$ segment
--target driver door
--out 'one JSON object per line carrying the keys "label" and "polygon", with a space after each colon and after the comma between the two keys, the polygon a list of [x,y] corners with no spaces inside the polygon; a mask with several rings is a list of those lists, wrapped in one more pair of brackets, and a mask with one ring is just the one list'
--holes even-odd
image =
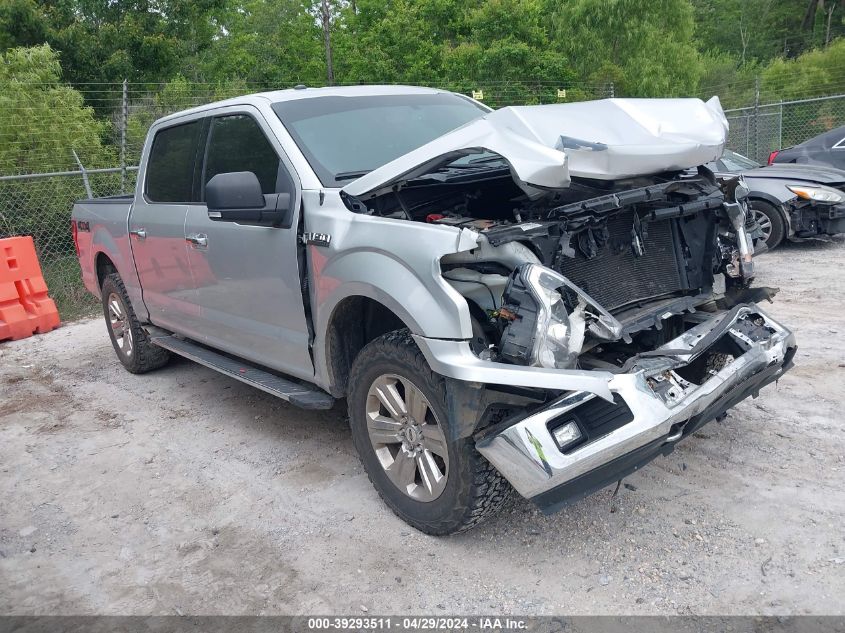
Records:
{"label": "driver door", "polygon": [[[200,181],[200,199],[203,203],[189,207],[185,224],[185,236],[193,279],[203,341],[208,345],[289,374],[304,378],[313,377],[313,373],[298,258],[297,227],[300,192],[297,178],[261,114],[253,108],[241,106],[222,109],[209,121]],[[293,220],[288,228],[253,225],[209,217],[204,187],[215,175],[232,172],[252,172],[257,176],[264,194],[287,193],[293,206]]]}

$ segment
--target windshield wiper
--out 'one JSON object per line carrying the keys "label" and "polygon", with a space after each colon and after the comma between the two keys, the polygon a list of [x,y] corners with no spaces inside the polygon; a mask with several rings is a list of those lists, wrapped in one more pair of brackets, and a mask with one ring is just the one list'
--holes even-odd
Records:
{"label": "windshield wiper", "polygon": [[469,159],[466,164],[477,164],[482,163],[501,162],[505,162],[503,157],[499,155],[489,155],[485,156],[481,156],[476,158]]}
{"label": "windshield wiper", "polygon": [[506,162],[501,156],[489,156],[469,160],[465,162],[454,162],[443,165],[439,170],[448,170],[452,169],[461,170],[485,170],[503,168],[508,166]]}
{"label": "windshield wiper", "polygon": [[347,180],[356,179],[369,173],[373,170],[360,170],[356,171],[346,171],[337,173],[333,177],[335,181],[340,181]]}

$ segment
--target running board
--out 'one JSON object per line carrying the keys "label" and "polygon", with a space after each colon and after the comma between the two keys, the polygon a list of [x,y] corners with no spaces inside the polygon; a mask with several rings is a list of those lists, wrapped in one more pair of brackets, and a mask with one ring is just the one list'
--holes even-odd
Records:
{"label": "running board", "polygon": [[331,409],[335,400],[327,393],[315,387],[299,383],[268,371],[229,357],[193,342],[166,334],[161,335],[151,332],[150,341],[155,344],[174,353],[250,385],[305,409]]}

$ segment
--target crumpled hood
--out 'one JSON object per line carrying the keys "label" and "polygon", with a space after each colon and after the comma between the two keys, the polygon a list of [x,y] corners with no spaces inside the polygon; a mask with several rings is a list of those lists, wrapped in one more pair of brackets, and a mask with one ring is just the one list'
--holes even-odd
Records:
{"label": "crumpled hood", "polygon": [[424,174],[463,155],[488,151],[501,155],[508,163],[517,184],[530,195],[538,195],[543,190],[569,187],[571,176],[610,180],[688,168],[712,161],[721,156],[727,138],[728,124],[717,96],[705,103],[699,99],[611,99],[564,104],[506,107],[478,118],[390,162],[345,186],[342,191],[354,197],[377,195],[386,189]]}

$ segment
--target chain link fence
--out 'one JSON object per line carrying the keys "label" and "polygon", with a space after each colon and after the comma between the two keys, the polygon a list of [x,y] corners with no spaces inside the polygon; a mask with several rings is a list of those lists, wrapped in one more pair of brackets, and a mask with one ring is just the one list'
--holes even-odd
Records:
{"label": "chain link fence", "polygon": [[730,127],[727,147],[765,165],[769,154],[773,151],[795,145],[836,127],[845,125],[845,94],[801,100],[788,101],[728,110],[726,112]]}
{"label": "chain link fence", "polygon": [[[31,114],[25,102],[11,116],[12,125],[0,126],[0,237],[32,234],[51,296],[56,300],[62,318],[67,320],[95,311],[97,303],[83,288],[70,230],[70,214],[74,200],[87,197],[83,168],[94,196],[114,195],[134,191],[135,171],[149,125],[161,116],[206,103],[274,87],[242,83],[226,85],[201,84],[178,80],[164,84],[89,84],[69,87],[79,94],[97,133],[81,142],[82,136],[62,135],[61,127],[24,123]],[[845,94],[835,96],[746,107],[726,111],[730,123],[729,148],[765,164],[770,151],[793,145],[834,127],[845,124]],[[549,82],[502,82],[479,85],[466,81],[440,87],[472,96],[495,108],[510,105],[558,103],[615,96],[613,83],[559,86]]]}
{"label": "chain link fence", "polygon": [[[42,270],[50,295],[55,301],[64,320],[70,320],[95,311],[98,304],[82,285],[81,274],[70,229],[70,212],[74,201],[88,197],[82,171],[23,176],[0,177],[0,238],[17,235],[32,235]],[[134,187],[135,170],[127,170],[125,177],[120,168],[85,173],[94,196],[116,195]]]}

